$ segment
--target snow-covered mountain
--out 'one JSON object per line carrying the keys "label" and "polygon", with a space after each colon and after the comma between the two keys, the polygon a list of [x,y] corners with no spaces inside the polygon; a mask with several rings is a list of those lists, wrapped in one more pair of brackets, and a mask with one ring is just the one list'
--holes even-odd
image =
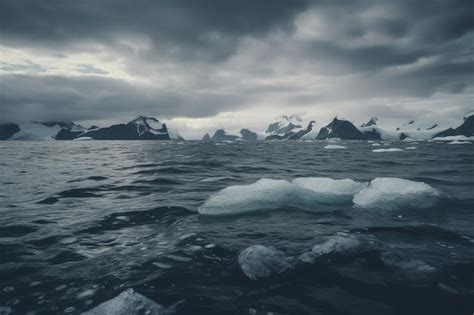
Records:
{"label": "snow-covered mountain", "polygon": [[94,126],[88,129],[72,122],[34,122],[22,124],[6,124],[0,125],[0,140],[74,140],[80,138],[98,140],[169,140],[173,139],[180,140],[184,140],[177,130],[168,130],[165,124],[161,123],[157,118],[141,116],[125,124],[118,124],[107,127],[101,128]]}
{"label": "snow-covered mountain", "polygon": [[171,140],[166,125],[162,123],[156,118],[141,116],[125,124],[121,124],[113,125],[109,127],[93,129],[80,134],[77,138],[86,137],[98,140]]}
{"label": "snow-covered mountain", "polygon": [[270,140],[275,139],[282,139],[289,138],[293,134],[303,129],[302,124],[302,120],[299,116],[295,115],[284,115],[277,117],[276,121],[270,123],[265,132],[266,136],[266,139]]}
{"label": "snow-covered mountain", "polygon": [[[399,119],[379,117],[372,117],[365,123],[357,125],[350,121],[337,117],[321,125],[311,120],[307,125],[297,115],[282,115],[275,121],[269,124],[265,132],[255,132],[245,128],[238,131],[230,131],[223,129],[217,129],[213,135],[205,134],[203,141],[228,141],[287,140],[325,140],[335,138],[350,140],[426,140],[434,138],[439,139],[445,137],[474,137],[474,112],[465,116],[463,120],[451,120],[435,121],[421,118],[413,119]],[[118,124],[102,128],[93,126],[88,129],[72,122],[60,122],[56,121],[44,122],[34,122],[18,124],[10,123],[0,125],[0,140],[73,140],[77,139],[108,140],[184,140],[176,129],[167,129],[167,125],[152,117],[141,116],[125,124]]]}
{"label": "snow-covered mountain", "polygon": [[434,136],[435,138],[446,137],[453,137],[457,136],[472,137],[474,136],[474,113],[470,113],[464,117],[462,124],[456,128],[451,128],[447,129],[435,134]]}
{"label": "snow-covered mountain", "polygon": [[7,139],[12,140],[55,140],[57,135],[62,129],[71,131],[76,132],[82,132],[86,130],[85,128],[72,122],[60,122],[54,121],[50,122],[34,122],[18,124],[20,130]]}
{"label": "snow-covered mountain", "polygon": [[333,138],[352,140],[362,140],[367,139],[370,137],[358,129],[354,124],[349,121],[339,119],[336,117],[326,126],[320,129],[316,139],[323,140]]}
{"label": "snow-covered mountain", "polygon": [[252,141],[263,140],[262,136],[248,129],[245,128],[240,130],[240,132],[230,132],[224,129],[217,129],[211,137],[209,133],[205,134],[201,141],[211,141],[215,142],[232,141]]}
{"label": "snow-covered mountain", "polygon": [[0,124],[0,140],[5,140],[9,139],[16,133],[20,131],[20,127],[17,124],[13,123],[8,123],[4,124]]}
{"label": "snow-covered mountain", "polygon": [[373,118],[367,123],[362,125],[358,129],[366,134],[372,134],[374,138],[378,137],[382,140],[403,140],[407,139],[422,140],[427,140],[433,138],[438,133],[447,129],[452,122],[446,121],[437,121],[427,120],[422,118],[418,119],[411,119],[407,120],[386,118],[380,117],[382,118]]}

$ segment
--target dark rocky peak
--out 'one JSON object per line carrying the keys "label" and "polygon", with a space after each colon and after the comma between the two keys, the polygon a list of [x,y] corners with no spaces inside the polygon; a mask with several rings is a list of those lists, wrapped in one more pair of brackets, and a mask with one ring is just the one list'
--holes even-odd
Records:
{"label": "dark rocky peak", "polygon": [[330,124],[325,127],[321,128],[319,133],[316,139],[322,140],[330,138],[337,138],[351,140],[359,140],[368,139],[368,137],[358,129],[349,121],[345,120],[341,120],[335,117]]}
{"label": "dark rocky peak", "polygon": [[369,121],[366,123],[364,123],[360,126],[362,127],[366,127],[373,126],[377,125],[377,122],[378,118],[376,117],[371,117]]}

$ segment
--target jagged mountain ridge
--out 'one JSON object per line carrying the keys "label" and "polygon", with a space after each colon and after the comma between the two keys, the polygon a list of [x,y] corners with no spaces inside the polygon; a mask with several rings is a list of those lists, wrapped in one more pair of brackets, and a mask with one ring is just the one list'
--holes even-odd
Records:
{"label": "jagged mountain ridge", "polygon": [[[301,119],[295,115],[284,115],[279,117],[276,121],[269,124],[264,134],[264,140],[324,140],[336,138],[346,140],[404,140],[408,139],[421,140],[427,140],[435,137],[460,135],[469,137],[474,134],[473,128],[474,114],[471,114],[464,118],[464,123],[456,128],[447,128],[446,123],[434,121],[390,119],[371,117],[367,123],[363,123],[358,128],[353,122],[336,117],[320,129],[315,121],[310,121],[306,128],[300,127],[303,123]],[[215,137],[207,135],[204,140],[222,141]],[[231,136],[223,141],[228,141],[239,140],[240,136],[237,135],[234,140]],[[295,125],[295,119],[299,125]]]}
{"label": "jagged mountain ridge", "polygon": [[169,133],[166,124],[161,123],[158,119],[151,117],[139,116],[139,117],[125,124],[118,124],[101,128],[94,126],[88,129],[72,122],[59,122],[55,121],[47,122],[33,122],[25,124],[4,124],[0,125],[0,140],[69,140],[82,139],[107,140],[160,140],[183,139],[176,130]]}

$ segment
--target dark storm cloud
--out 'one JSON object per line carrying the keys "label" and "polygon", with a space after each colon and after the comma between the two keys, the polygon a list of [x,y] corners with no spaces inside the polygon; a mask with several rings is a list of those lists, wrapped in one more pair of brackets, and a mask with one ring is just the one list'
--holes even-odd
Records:
{"label": "dark storm cloud", "polygon": [[[123,70],[136,81],[113,80],[113,68],[78,60],[74,67],[79,77],[51,75],[44,65],[31,60],[23,64],[2,60],[3,75],[0,79],[1,119],[24,119],[33,115],[53,116],[57,119],[95,119],[155,112],[161,116],[204,117],[249,106],[254,102],[268,103],[276,99],[287,100],[288,107],[336,100],[369,99],[373,97],[429,97],[437,92],[462,93],[473,85],[474,41],[474,4],[473,0],[429,1],[414,0],[394,1],[342,1],[278,0],[272,1],[238,0],[86,0],[76,1],[54,0],[2,0],[0,4],[0,46],[24,49],[61,59],[82,52],[96,52],[100,58],[123,61]],[[300,34],[300,23],[306,14],[306,22],[318,22],[313,26],[309,23],[308,34]],[[141,80],[151,83],[146,89],[133,82]],[[306,82],[305,77],[319,76],[319,82]],[[168,84],[168,76],[176,79],[176,86]],[[312,85],[325,87],[314,91],[310,89]],[[28,76],[12,75],[23,70]],[[292,76],[304,78],[293,82]]]}
{"label": "dark storm cloud", "polygon": [[161,0],[156,1],[142,0],[131,1],[127,0],[88,0],[74,1],[52,0],[30,0],[26,1],[6,0],[0,2],[0,31],[5,40],[18,45],[42,44],[64,46],[79,41],[98,41],[111,45],[118,45],[122,36],[144,36],[151,41],[157,53],[174,55],[178,57],[217,60],[228,57],[233,51],[236,41],[242,36],[258,36],[275,27],[285,28],[290,25],[294,14],[306,8],[306,0],[278,0],[273,2],[246,0],[235,1],[229,0],[202,0],[198,1],[178,0]]}
{"label": "dark storm cloud", "polygon": [[139,88],[123,81],[95,76],[73,77],[48,76],[44,77],[21,75],[1,75],[0,80],[0,103],[2,108],[1,122],[16,121],[24,122],[35,120],[57,120],[61,121],[78,120],[111,119],[130,119],[139,115],[155,115],[164,118],[168,118],[186,113],[192,117],[202,117],[215,115],[222,110],[227,110],[238,105],[243,106],[248,103],[247,98],[242,95],[192,92]]}

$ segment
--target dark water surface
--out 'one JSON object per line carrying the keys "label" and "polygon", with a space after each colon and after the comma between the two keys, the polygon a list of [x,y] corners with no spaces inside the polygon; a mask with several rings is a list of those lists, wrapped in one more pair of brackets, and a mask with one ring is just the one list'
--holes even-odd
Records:
{"label": "dark water surface", "polygon": [[[209,144],[197,142],[85,142],[0,142],[0,314],[58,314],[83,312],[131,288],[166,307],[179,301],[178,314],[316,314],[473,314],[474,308],[474,150],[472,145],[451,145],[440,143],[392,143],[389,147],[417,146],[416,150],[375,154],[369,142],[339,142],[348,150],[324,150],[325,142],[284,142]],[[198,214],[197,210],[211,195],[228,186],[250,184],[264,178],[293,180],[300,177],[325,177],[366,181],[379,177],[397,177],[428,184],[441,193],[423,208],[408,202],[396,207],[354,207],[352,202],[311,204],[304,210],[283,205],[277,209],[234,216],[209,217]],[[242,271],[237,258],[240,251],[257,244],[272,247],[294,261],[314,245],[335,235],[355,237],[362,246],[328,254],[310,263],[298,262],[284,272],[272,274],[259,280],[251,280]],[[248,194],[251,199],[267,193],[256,190]]]}

